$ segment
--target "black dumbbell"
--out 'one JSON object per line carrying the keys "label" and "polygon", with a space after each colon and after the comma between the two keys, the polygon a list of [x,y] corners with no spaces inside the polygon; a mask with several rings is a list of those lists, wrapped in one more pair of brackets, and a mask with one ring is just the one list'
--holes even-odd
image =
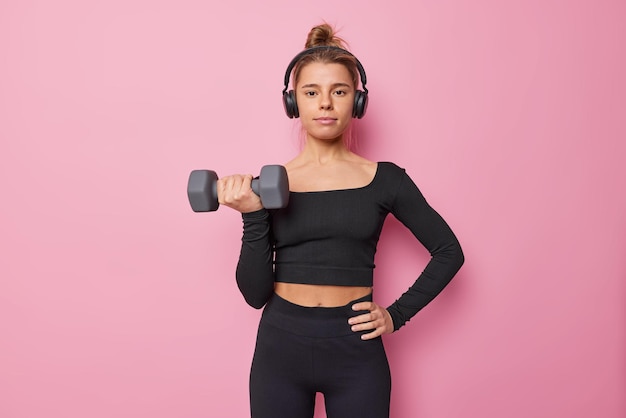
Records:
{"label": "black dumbbell", "polygon": [[[289,189],[287,173],[285,167],[278,165],[267,165],[262,168],[258,179],[253,179],[251,185],[252,189],[260,198],[264,208],[269,209],[276,209],[286,207],[288,202],[289,194]],[[214,211],[218,209],[219,205],[217,193],[217,184],[218,176],[214,171],[208,170],[193,170],[189,177],[187,193],[189,201],[194,212],[203,212]]]}

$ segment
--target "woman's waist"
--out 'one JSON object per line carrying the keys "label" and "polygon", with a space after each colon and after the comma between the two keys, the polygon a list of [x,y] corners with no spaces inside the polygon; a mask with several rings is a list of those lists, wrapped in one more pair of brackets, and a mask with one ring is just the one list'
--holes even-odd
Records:
{"label": "woman's waist", "polygon": [[362,298],[372,293],[372,286],[350,286],[319,284],[314,284],[283,282],[276,282],[274,292],[282,298],[294,304],[306,307],[339,307],[344,306],[355,300]]}

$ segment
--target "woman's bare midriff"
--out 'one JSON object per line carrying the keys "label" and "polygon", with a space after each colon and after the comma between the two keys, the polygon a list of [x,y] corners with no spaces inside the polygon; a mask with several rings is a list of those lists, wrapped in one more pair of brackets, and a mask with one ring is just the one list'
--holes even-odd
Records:
{"label": "woman's bare midriff", "polygon": [[292,303],[303,306],[310,307],[335,307],[344,306],[354,300],[372,293],[372,287],[348,286],[320,285],[300,284],[293,283],[277,282],[275,285],[275,293],[282,298]]}

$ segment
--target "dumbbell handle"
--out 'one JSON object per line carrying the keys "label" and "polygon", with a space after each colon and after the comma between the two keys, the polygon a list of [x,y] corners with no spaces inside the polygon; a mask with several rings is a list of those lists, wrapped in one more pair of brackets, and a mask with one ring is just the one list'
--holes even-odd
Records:
{"label": "dumbbell handle", "polygon": [[[255,178],[253,178],[251,182],[251,187],[253,192],[258,196],[260,196],[259,185],[259,179]],[[212,189],[212,193],[216,196],[217,196],[217,182],[214,182],[213,185]]]}
{"label": "dumbbell handle", "polygon": [[[259,179],[255,178],[253,178],[251,182],[251,188],[254,193],[258,196],[260,196],[259,185]],[[217,187],[217,181],[216,181],[212,183],[212,190],[213,195],[217,197],[218,196]]]}

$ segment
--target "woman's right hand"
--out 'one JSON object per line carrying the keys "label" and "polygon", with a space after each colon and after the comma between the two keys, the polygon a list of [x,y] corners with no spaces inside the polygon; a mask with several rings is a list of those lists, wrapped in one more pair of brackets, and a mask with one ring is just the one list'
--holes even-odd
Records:
{"label": "woman's right hand", "polygon": [[260,198],[253,191],[251,187],[252,175],[233,175],[220,178],[217,182],[217,186],[218,202],[222,205],[232,208],[242,213],[254,212],[263,208]]}

